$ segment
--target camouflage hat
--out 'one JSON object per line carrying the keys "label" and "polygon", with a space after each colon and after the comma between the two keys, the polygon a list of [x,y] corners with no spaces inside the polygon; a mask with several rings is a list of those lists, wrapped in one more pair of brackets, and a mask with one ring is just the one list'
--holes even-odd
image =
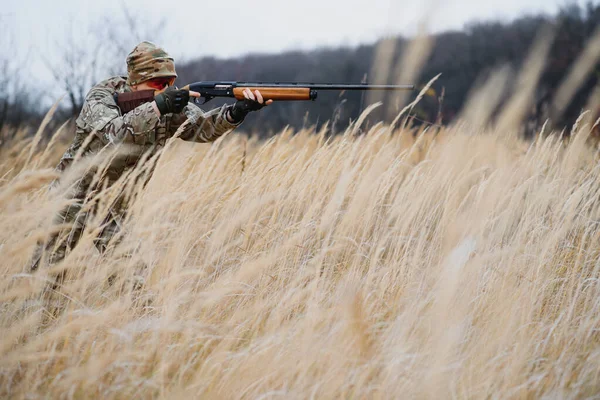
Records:
{"label": "camouflage hat", "polygon": [[131,86],[139,84],[145,81],[159,77],[177,77],[173,58],[168,55],[165,50],[148,41],[144,41],[136,46],[128,56],[126,62],[127,62],[128,76],[127,84]]}

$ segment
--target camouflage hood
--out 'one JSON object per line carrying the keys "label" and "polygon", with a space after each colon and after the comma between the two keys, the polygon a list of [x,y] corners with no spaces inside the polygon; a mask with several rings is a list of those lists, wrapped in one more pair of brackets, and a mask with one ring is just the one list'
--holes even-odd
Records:
{"label": "camouflage hood", "polygon": [[144,41],[136,46],[127,58],[128,78],[127,85],[136,85],[148,80],[159,77],[177,77],[173,58],[169,56],[167,52],[163,49],[150,42]]}

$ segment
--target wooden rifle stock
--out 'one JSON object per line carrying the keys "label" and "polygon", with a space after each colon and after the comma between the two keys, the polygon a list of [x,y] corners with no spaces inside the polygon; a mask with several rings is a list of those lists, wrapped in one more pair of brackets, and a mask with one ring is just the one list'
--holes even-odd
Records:
{"label": "wooden rifle stock", "polygon": [[147,90],[142,90],[133,92],[119,93],[114,93],[114,98],[115,102],[121,110],[121,114],[125,114],[143,104],[150,102],[154,100],[155,92],[154,88]]}

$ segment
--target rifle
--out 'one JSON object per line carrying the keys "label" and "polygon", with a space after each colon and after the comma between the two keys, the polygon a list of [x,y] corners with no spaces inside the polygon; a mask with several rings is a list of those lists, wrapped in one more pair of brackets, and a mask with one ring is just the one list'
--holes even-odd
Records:
{"label": "rifle", "polygon": [[[196,104],[204,104],[217,97],[244,99],[243,90],[247,88],[253,91],[258,89],[265,100],[284,101],[297,101],[316,100],[319,91],[360,91],[381,90],[385,91],[414,90],[414,85],[380,85],[358,84],[337,84],[327,83],[323,84],[313,83],[281,82],[244,82],[222,81],[201,81],[184,86],[183,89],[199,92],[203,101],[194,98]],[[144,90],[136,92],[115,94],[115,100],[124,114],[140,105],[154,100],[155,90]]]}

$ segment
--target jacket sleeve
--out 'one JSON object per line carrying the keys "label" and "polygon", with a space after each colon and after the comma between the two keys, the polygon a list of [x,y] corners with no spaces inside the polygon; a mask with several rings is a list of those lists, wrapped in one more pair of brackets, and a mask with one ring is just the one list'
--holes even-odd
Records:
{"label": "jacket sleeve", "polygon": [[156,137],[156,129],[165,126],[164,119],[159,118],[152,107],[151,103],[146,103],[123,115],[121,113],[113,98],[113,94],[110,90],[103,88],[93,88],[87,95],[81,112],[76,121],[77,126],[87,132],[95,131],[96,136],[102,141],[104,145],[123,143],[142,145],[155,142]]}
{"label": "jacket sleeve", "polygon": [[189,103],[181,114],[173,114],[171,121],[172,134],[187,120],[189,121],[180,136],[181,139],[200,143],[205,143],[214,141],[220,137],[236,128],[241,123],[233,124],[226,120],[225,113],[230,106],[224,105],[220,108],[205,112],[194,104]]}

